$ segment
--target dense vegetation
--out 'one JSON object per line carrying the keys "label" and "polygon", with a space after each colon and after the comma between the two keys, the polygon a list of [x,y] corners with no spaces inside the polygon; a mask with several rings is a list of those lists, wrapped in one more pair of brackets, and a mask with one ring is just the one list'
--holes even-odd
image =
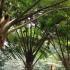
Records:
{"label": "dense vegetation", "polygon": [[[61,60],[63,65],[65,68],[67,70],[70,68],[70,30],[69,32],[70,28],[70,1],[68,0],[33,0],[35,1],[31,0],[1,0],[0,3],[0,48],[4,55],[8,57],[10,60],[13,56],[14,59],[17,59],[17,56],[20,60],[21,59],[25,66],[25,70],[33,70],[34,67],[37,61],[43,58],[46,58],[51,55],[54,57],[53,55],[56,54],[59,59],[57,60]],[[7,43],[5,46],[4,43],[7,42]],[[54,50],[51,50],[52,49]]]}

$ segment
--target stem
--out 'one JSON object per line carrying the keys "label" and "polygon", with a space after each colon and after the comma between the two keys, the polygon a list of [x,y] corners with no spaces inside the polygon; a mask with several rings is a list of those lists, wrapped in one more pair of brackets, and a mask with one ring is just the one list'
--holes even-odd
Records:
{"label": "stem", "polygon": [[25,68],[25,70],[33,70],[33,66],[31,61],[30,63],[26,63]]}

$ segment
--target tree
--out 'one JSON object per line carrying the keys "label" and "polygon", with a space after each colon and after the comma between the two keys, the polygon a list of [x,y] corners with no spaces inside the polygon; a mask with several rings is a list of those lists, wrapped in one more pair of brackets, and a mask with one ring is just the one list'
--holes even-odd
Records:
{"label": "tree", "polygon": [[[69,9],[67,9],[67,11],[64,11],[64,14],[66,14],[67,16],[65,16],[62,14],[64,16],[64,18],[59,18],[59,20],[56,18],[56,19],[54,19],[54,23],[55,23],[55,25],[53,29],[54,31],[53,32],[55,32],[55,34],[52,33],[52,35],[50,35],[50,43],[52,44],[55,50],[55,49],[58,56],[62,62],[62,63],[64,66],[66,70],[70,69],[70,52],[69,51],[70,49],[69,49],[69,41],[70,41],[70,36],[69,35],[70,34],[69,29],[70,29],[70,27],[69,27],[70,25],[69,25],[69,21],[70,21],[69,18],[70,17],[68,13]],[[55,21],[57,19],[57,21]],[[63,13],[61,12],[61,13]],[[61,10],[62,11],[62,10]],[[59,11],[58,12],[59,12]],[[64,19],[64,20],[63,20]]]}
{"label": "tree", "polygon": [[[1,21],[0,24],[1,28],[0,29],[1,36],[0,37],[2,40],[0,41],[1,43],[5,41],[2,41],[6,39],[4,37],[6,37],[8,30],[11,26],[19,22],[28,18],[28,17],[32,17],[33,15],[38,13],[39,12],[49,8],[52,7],[59,5],[61,3],[65,2],[67,0],[64,0],[60,2],[50,6],[42,8],[34,12],[33,12],[26,14],[26,13],[32,9],[36,4],[39,4],[37,3],[41,0],[39,0],[37,1],[26,10],[19,16],[20,17],[16,16],[18,17],[11,20],[7,22],[9,23],[5,22],[4,24],[6,24],[2,26]],[[1,0],[0,3],[1,1],[0,11],[1,9],[0,14],[1,14],[0,16],[2,19],[3,12],[5,12],[4,3],[5,4],[4,0]],[[7,13],[5,13],[5,14],[6,14]],[[22,17],[22,15],[23,15],[23,16]],[[5,17],[5,16],[4,15],[4,17]],[[5,32],[5,35],[4,34]],[[1,44],[1,46],[2,46],[2,45]],[[4,36],[3,36],[3,35],[4,35]]]}
{"label": "tree", "polygon": [[[12,52],[13,55],[14,51],[19,57],[19,58],[23,59],[22,56],[20,56],[24,54],[22,53],[24,53],[26,59],[26,63],[24,60],[23,61],[25,65],[25,69],[28,70],[32,70],[33,68],[32,69],[33,65],[33,62],[38,52],[41,48],[45,40],[48,40],[49,42],[49,32],[51,32],[52,28],[51,26],[51,30],[49,27],[48,30],[44,27],[44,30],[43,28],[44,24],[40,25],[42,26],[38,25],[38,19],[37,21],[38,17],[39,17],[43,15],[47,12],[47,13],[57,10],[56,8],[59,6],[59,10],[60,8],[61,10],[60,5],[61,4],[66,1],[68,0],[63,0],[56,3],[48,6],[46,7],[40,6],[36,8],[35,8],[40,1],[40,0],[37,1],[33,3],[35,4],[30,5],[30,7],[26,6],[28,7],[23,13],[21,10],[21,13],[23,14],[14,16],[16,18],[12,19],[14,17],[11,17],[11,20],[5,23],[5,25],[1,26],[0,31],[1,38],[0,41],[2,44],[2,45],[0,45],[2,50],[3,50],[2,48],[4,41],[6,37],[7,39],[8,34],[9,36],[11,32],[17,31],[19,32],[16,32],[18,36],[19,40],[17,40],[17,38],[14,39],[16,40],[12,41],[12,43],[15,47],[12,48],[12,51],[10,48],[12,47],[9,47],[9,52]],[[2,14],[4,15],[6,14],[5,11],[5,7],[3,11],[3,8],[2,8],[4,4],[8,2],[7,1],[5,2],[3,1],[5,0],[1,0],[1,17],[2,19]],[[30,29],[29,30],[26,26],[27,25],[28,25],[29,22],[30,24],[29,23],[30,26],[32,22],[34,23],[35,21],[35,26],[37,27],[33,28],[32,29],[32,25]],[[38,31],[35,35],[34,33],[34,29],[36,33],[36,31],[35,28],[36,29],[38,30],[39,29],[41,30],[39,31],[40,33],[41,34],[37,35]],[[19,43],[17,46],[17,44],[13,44],[14,41],[17,41],[17,43]],[[60,17],[62,18],[59,20],[59,22],[64,19],[64,17]],[[22,28],[24,25],[25,27],[22,29],[21,30],[21,26]],[[10,27],[12,27],[11,29],[13,29],[9,31]],[[23,3],[21,2],[25,2],[21,0],[20,2]],[[12,3],[14,1],[11,1],[11,5]],[[18,30],[20,29],[20,33]],[[31,10],[33,9],[36,11]],[[3,14],[4,11],[5,14]],[[43,24],[45,22],[44,20]],[[13,27],[14,25],[16,27]],[[33,47],[34,45],[35,47],[35,48]],[[15,7],[12,9],[13,10]],[[39,14],[42,13],[41,15]],[[54,23],[53,26],[54,28]],[[8,41],[9,42],[12,40]],[[20,44],[19,41],[21,42]],[[15,11],[14,14],[15,15]],[[39,38],[40,36],[40,40]],[[11,44],[10,42],[9,44]],[[15,52],[14,50],[15,48]],[[36,10],[37,9],[39,10]],[[4,17],[5,19],[5,16]],[[25,23],[22,23],[23,22]],[[26,47],[23,47],[24,46]],[[19,53],[16,53],[17,52]]]}

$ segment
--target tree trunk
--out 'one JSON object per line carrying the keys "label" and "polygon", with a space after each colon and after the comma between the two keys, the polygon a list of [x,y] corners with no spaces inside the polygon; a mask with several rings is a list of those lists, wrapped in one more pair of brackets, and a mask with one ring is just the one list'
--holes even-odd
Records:
{"label": "tree trunk", "polygon": [[[65,61],[62,61],[63,64],[65,68],[65,70],[70,70],[70,58],[69,60],[65,58]],[[65,62],[65,63],[64,64],[64,62]]]}
{"label": "tree trunk", "polygon": [[28,62],[25,66],[25,70],[33,70],[33,67],[31,61],[29,64]]}

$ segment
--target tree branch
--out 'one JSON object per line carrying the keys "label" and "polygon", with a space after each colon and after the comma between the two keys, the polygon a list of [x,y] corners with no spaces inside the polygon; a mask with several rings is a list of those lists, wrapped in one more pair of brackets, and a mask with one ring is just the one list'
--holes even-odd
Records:
{"label": "tree branch", "polygon": [[22,17],[22,15],[24,15],[25,14],[38,4],[41,0],[39,0],[37,1],[26,10],[23,12],[23,14],[22,13],[20,17]]}

